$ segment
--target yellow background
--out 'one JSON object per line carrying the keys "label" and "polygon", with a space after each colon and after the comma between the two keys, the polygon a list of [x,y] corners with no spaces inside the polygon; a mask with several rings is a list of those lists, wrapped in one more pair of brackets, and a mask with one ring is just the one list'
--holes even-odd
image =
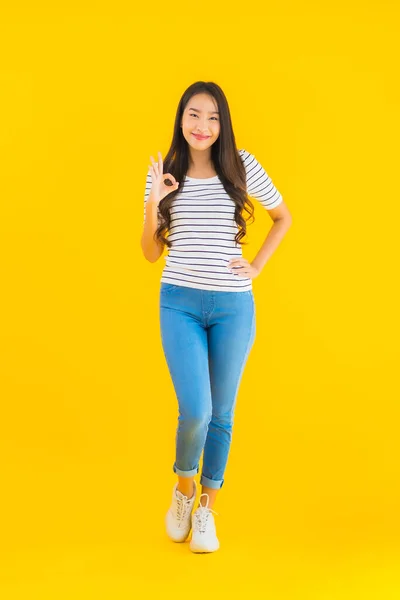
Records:
{"label": "yellow background", "polygon": [[[212,595],[221,598],[336,600],[396,599],[400,596],[399,359],[398,225],[399,213],[399,9],[395,2],[274,2],[263,4],[202,3],[94,4],[23,4],[2,15],[0,27],[1,315],[0,525],[1,533],[0,590],[3,599],[138,598]],[[224,485],[215,505],[220,552],[203,556],[190,553],[187,544],[173,544],[164,533],[164,516],[171,500],[177,405],[160,342],[157,295],[164,259],[150,265],[141,254],[144,185],[150,156],[168,151],[177,104],[186,87],[197,80],[215,81],[227,93],[237,144],[255,154],[281,192],[294,218],[291,229],[254,284],[258,333],[239,391],[233,440]],[[273,221],[255,200],[256,214],[243,254],[249,261],[255,256]]]}

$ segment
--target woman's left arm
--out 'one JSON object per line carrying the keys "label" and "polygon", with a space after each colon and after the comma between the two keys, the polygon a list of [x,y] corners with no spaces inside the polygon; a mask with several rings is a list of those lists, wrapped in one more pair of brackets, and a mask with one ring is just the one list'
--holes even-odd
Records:
{"label": "woman's left arm", "polygon": [[253,279],[259,275],[268,260],[276,249],[292,223],[292,217],[283,199],[282,202],[275,208],[268,210],[268,212],[274,222],[265,239],[259,251],[251,263],[250,263],[243,257],[236,259],[231,259],[228,264],[228,269],[236,275]]}
{"label": "woman's left arm", "polygon": [[269,259],[280,243],[292,223],[292,217],[288,208],[283,200],[278,206],[268,211],[269,214],[274,222],[265,239],[259,251],[251,263],[252,266],[256,268],[259,274]]}

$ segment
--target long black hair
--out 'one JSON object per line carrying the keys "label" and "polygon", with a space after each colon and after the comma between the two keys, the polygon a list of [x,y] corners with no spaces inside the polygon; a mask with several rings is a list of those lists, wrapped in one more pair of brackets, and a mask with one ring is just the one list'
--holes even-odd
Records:
{"label": "long black hair", "polygon": [[[182,95],[177,108],[172,142],[163,163],[163,172],[172,174],[179,183],[178,188],[165,196],[159,204],[159,211],[161,216],[160,223],[153,237],[170,248],[172,244],[164,234],[169,231],[171,219],[170,212],[171,203],[181,187],[189,166],[189,148],[180,126],[184,110],[191,98],[196,94],[205,93],[213,97],[218,107],[220,123],[220,130],[218,138],[211,147],[211,157],[214,168],[224,188],[235,204],[235,220],[239,229],[235,236],[236,243],[242,244],[241,240],[246,234],[246,222],[241,214],[243,209],[255,220],[253,204],[247,195],[246,186],[246,174],[244,165],[237,150],[227,98],[221,88],[216,83],[210,82],[198,81],[189,86]],[[165,180],[167,185],[169,180]]]}

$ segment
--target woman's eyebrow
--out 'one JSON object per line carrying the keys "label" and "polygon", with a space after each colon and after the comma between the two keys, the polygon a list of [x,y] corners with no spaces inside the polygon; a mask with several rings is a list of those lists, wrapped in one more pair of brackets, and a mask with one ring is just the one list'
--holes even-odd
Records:
{"label": "woman's eyebrow", "polygon": [[[209,114],[219,114],[219,111],[209,111]],[[198,112],[202,112],[199,110],[194,108],[190,108],[187,110],[192,110]]]}

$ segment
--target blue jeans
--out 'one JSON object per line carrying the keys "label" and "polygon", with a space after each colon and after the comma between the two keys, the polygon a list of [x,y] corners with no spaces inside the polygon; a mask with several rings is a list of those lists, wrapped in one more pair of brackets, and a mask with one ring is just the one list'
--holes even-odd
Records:
{"label": "blue jeans", "polygon": [[246,362],[255,338],[255,307],[253,291],[237,292],[211,291],[161,282],[160,295],[160,321],[162,345],[179,405],[178,427],[176,433],[176,458],[172,468],[177,475],[190,477],[198,473],[200,456],[204,449],[202,471],[200,483],[210,488],[219,489],[224,484],[224,475],[231,443],[234,412],[239,386]]}

